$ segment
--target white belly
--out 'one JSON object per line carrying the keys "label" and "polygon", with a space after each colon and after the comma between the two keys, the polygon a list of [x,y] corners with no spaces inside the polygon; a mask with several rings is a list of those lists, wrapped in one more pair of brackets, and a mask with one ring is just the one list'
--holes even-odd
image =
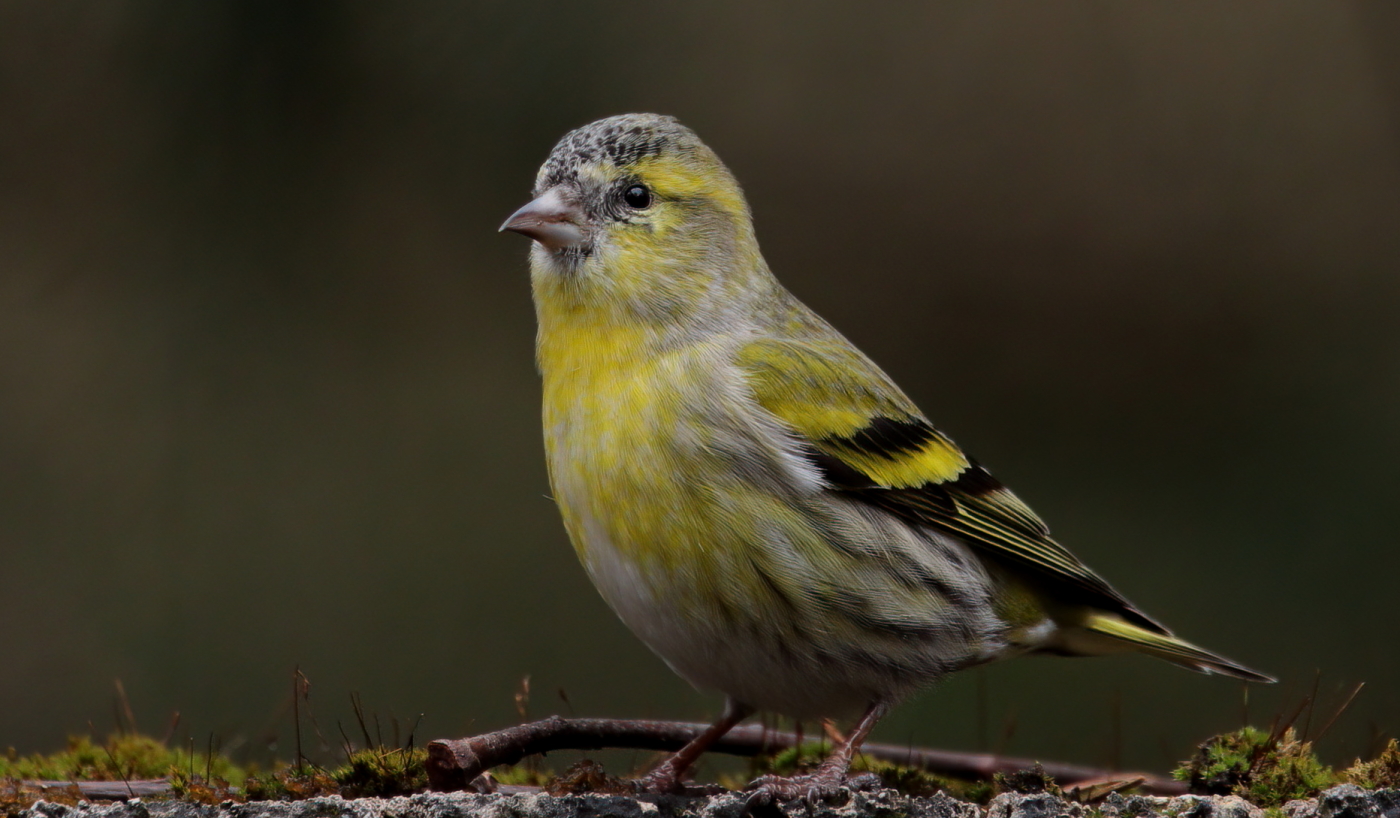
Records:
{"label": "white belly", "polygon": [[995,635],[996,622],[963,622],[964,610],[949,613],[960,620],[945,635],[926,638],[917,644],[890,644],[852,630],[837,614],[816,608],[801,612],[795,636],[793,623],[781,621],[795,611],[761,609],[769,600],[757,599],[751,611],[740,611],[738,619],[696,615],[697,578],[638,564],[611,542],[604,526],[590,519],[582,527],[587,540],[585,566],[595,586],[624,623],[679,675],[701,690],[720,692],[752,707],[804,719],[855,716],[875,700],[898,700],[929,684],[949,670],[998,658],[1010,647]]}

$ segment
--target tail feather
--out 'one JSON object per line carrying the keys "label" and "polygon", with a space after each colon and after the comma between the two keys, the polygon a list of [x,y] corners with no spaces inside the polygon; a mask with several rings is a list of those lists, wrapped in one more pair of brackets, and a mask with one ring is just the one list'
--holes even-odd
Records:
{"label": "tail feather", "polygon": [[1122,647],[1155,656],[1182,667],[1208,674],[1220,674],[1256,683],[1273,683],[1277,680],[1177,638],[1168,633],[1158,633],[1128,622],[1113,615],[1091,614],[1081,626],[1091,633],[1111,639]]}

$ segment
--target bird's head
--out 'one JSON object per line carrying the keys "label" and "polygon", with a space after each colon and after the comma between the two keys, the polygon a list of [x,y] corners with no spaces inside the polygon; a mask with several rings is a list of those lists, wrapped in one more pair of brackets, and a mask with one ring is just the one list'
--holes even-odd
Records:
{"label": "bird's head", "polygon": [[737,287],[751,287],[752,273],[762,267],[746,202],[736,180],[716,155],[693,132],[670,117],[650,114],[628,114],[600,120],[564,135],[538,173],[533,200],[510,216],[501,228],[533,238],[532,262],[537,298],[570,301],[576,306],[621,308],[638,317],[672,320],[681,316],[697,317],[697,310]]}

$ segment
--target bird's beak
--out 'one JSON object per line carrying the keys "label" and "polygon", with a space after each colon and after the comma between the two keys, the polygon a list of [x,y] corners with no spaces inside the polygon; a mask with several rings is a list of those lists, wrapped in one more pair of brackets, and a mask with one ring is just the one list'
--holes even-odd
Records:
{"label": "bird's beak", "polygon": [[585,240],[582,211],[575,203],[564,200],[557,188],[553,188],[519,209],[505,221],[499,230],[516,232],[531,238],[552,251],[580,246]]}

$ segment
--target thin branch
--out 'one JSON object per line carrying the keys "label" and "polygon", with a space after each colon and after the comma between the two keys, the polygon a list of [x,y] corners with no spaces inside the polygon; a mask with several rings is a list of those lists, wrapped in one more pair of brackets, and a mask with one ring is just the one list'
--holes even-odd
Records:
{"label": "thin branch", "polygon": [[168,779],[131,779],[124,781],[69,781],[47,780],[28,780],[20,782],[24,787],[45,790],[71,791],[75,788],[81,796],[87,799],[118,800],[122,801],[135,797],[150,797],[169,793],[171,789]]}
{"label": "thin branch", "polygon": [[[557,750],[594,750],[608,748],[675,751],[706,729],[706,724],[636,720],[590,719],[565,719],[558,716],[470,738],[429,742],[427,769],[431,789],[441,791],[466,790],[477,777],[494,766],[516,764],[527,756]],[[1036,760],[981,753],[963,753],[868,742],[860,751],[866,756],[942,774],[988,780],[997,772],[1008,773],[1032,767]],[[741,725],[713,744],[710,750],[744,757],[794,747],[801,741],[795,733],[767,729],[760,725]],[[1078,765],[1041,762],[1046,773],[1062,784],[1142,777],[1144,790],[1162,794],[1181,794],[1187,790],[1184,783],[1145,773],[1122,773]]]}
{"label": "thin branch", "polygon": [[1315,741],[1320,741],[1331,729],[1335,723],[1351,705],[1364,686],[1365,682],[1358,682],[1350,694],[1347,698],[1332,715],[1319,733]]}

